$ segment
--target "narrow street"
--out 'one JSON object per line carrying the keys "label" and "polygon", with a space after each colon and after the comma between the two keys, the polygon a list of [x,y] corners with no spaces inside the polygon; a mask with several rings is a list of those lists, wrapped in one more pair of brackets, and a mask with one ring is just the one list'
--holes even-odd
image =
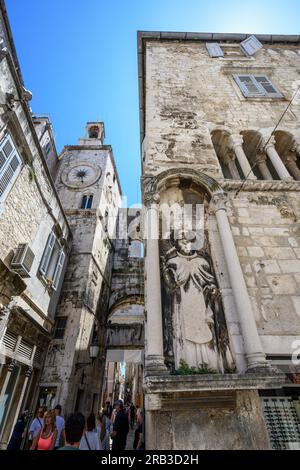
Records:
{"label": "narrow street", "polygon": [[127,437],[127,441],[126,450],[133,450],[134,436],[135,429],[130,429],[130,430]]}

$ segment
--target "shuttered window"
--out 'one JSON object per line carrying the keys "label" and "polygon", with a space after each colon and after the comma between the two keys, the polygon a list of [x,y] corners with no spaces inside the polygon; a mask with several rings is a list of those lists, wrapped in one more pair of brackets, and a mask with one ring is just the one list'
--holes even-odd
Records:
{"label": "shuttered window", "polygon": [[265,97],[278,98],[283,96],[276,88],[273,84],[268,78],[267,76],[261,75],[234,75],[235,80],[242,92],[245,97]]}
{"label": "shuttered window", "polygon": [[65,254],[63,249],[59,243],[54,233],[52,231],[48,238],[46,246],[41,261],[39,270],[48,281],[52,281],[52,287],[55,291],[58,287],[65,260]]}
{"label": "shuttered window", "polygon": [[240,43],[240,47],[243,52],[248,56],[252,56],[262,48],[263,46],[257,38],[253,35],[251,36],[242,42]]}
{"label": "shuttered window", "polygon": [[6,135],[0,143],[0,201],[4,201],[6,197],[13,185],[20,171],[22,166],[22,162],[21,158],[18,153],[16,148],[10,135]]}
{"label": "shuttered window", "polygon": [[206,43],[206,47],[210,57],[223,57],[224,55],[224,53],[221,47],[218,43]]}
{"label": "shuttered window", "polygon": [[62,251],[61,251],[55,270],[53,281],[53,286],[55,290],[57,289],[63,268],[64,264],[65,257],[65,253]]}
{"label": "shuttered window", "polygon": [[41,270],[42,274],[46,275],[50,262],[51,257],[56,239],[56,238],[53,232],[50,233],[47,243],[42,259],[40,267],[40,272]]}

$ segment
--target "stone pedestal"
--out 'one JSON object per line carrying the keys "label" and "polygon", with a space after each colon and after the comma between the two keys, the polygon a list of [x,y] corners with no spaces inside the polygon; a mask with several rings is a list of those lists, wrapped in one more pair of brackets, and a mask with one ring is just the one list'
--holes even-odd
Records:
{"label": "stone pedestal", "polygon": [[282,387],[283,380],[282,375],[273,374],[266,375],[252,374],[240,375],[236,374],[216,375],[183,376],[171,376],[167,377],[157,376],[147,377],[144,384],[145,392],[145,412],[146,450],[266,450],[271,448],[269,437],[264,418],[258,389]]}

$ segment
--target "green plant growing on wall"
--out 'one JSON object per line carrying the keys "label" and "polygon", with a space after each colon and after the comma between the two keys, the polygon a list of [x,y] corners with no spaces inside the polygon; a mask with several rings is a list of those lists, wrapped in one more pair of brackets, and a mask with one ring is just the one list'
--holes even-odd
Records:
{"label": "green plant growing on wall", "polygon": [[31,166],[29,166],[28,169],[28,173],[29,181],[31,182],[36,181],[36,174],[34,168]]}
{"label": "green plant growing on wall", "polygon": [[181,359],[180,362],[180,367],[173,372],[173,375],[198,375],[211,374],[215,374],[219,372],[214,369],[210,368],[207,363],[200,364],[196,367],[194,366],[190,367],[185,360]]}

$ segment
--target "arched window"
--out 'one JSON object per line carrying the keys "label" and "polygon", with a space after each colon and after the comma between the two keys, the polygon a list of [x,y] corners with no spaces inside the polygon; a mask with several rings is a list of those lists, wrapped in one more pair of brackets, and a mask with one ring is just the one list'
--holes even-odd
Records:
{"label": "arched window", "polygon": [[89,138],[98,139],[99,137],[99,128],[96,126],[92,126],[91,128],[90,126],[88,133],[89,131]]}
{"label": "arched window", "polygon": [[81,204],[81,209],[91,209],[92,207],[93,199],[93,195],[85,195],[82,197]]}

